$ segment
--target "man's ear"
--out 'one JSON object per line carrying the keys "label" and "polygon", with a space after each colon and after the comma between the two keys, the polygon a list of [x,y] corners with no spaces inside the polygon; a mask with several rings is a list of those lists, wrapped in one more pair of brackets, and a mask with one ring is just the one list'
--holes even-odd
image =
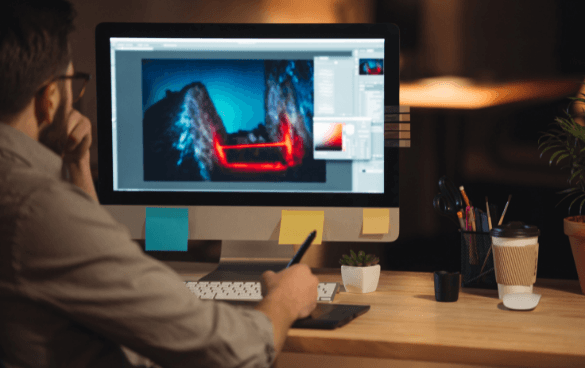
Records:
{"label": "man's ear", "polygon": [[49,84],[41,91],[36,95],[35,100],[35,115],[39,128],[43,125],[50,124],[53,122],[54,117],[59,105],[60,96],[60,92],[56,81]]}

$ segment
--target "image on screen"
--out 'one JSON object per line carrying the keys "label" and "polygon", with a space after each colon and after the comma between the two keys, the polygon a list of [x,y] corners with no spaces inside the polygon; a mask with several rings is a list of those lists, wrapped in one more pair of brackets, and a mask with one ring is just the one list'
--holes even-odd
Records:
{"label": "image on screen", "polygon": [[314,160],[313,153],[314,70],[313,60],[251,60],[223,59],[142,59],[142,88],[144,181],[214,181],[218,182],[245,181],[326,182],[326,163],[322,160]]}
{"label": "image on screen", "polygon": [[384,59],[360,59],[359,64],[359,75],[384,75]]}

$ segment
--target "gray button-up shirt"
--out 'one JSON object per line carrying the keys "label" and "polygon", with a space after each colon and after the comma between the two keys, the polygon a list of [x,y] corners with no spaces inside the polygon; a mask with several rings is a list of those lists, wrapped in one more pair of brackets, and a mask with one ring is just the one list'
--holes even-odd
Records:
{"label": "gray button-up shirt", "polygon": [[129,365],[129,354],[125,354],[122,346],[164,367],[269,367],[274,361],[273,323],[262,312],[199,299],[188,291],[180,277],[170,268],[146,255],[131,238],[126,228],[115,221],[104,209],[82,190],[61,179],[62,161],[55,153],[7,124],[0,123],[0,356],[7,367],[125,367]]}

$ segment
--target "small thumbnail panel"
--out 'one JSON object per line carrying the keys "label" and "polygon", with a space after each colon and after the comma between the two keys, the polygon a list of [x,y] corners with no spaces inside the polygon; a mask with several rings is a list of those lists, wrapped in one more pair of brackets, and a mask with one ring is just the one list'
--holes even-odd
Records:
{"label": "small thumbnail panel", "polygon": [[384,75],[384,58],[376,59],[368,58],[366,59],[359,59],[359,75]]}

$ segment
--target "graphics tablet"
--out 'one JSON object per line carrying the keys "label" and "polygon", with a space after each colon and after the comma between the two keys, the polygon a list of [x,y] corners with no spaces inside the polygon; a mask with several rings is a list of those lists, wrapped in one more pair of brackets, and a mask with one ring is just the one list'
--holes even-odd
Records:
{"label": "graphics tablet", "polygon": [[[325,329],[334,329],[342,326],[359,316],[365,313],[370,309],[370,305],[356,305],[340,304],[318,303],[317,306],[310,316],[306,318],[296,320],[291,328]],[[249,307],[253,307],[259,303],[255,301],[245,301],[223,300],[219,302],[225,302],[233,305]]]}

